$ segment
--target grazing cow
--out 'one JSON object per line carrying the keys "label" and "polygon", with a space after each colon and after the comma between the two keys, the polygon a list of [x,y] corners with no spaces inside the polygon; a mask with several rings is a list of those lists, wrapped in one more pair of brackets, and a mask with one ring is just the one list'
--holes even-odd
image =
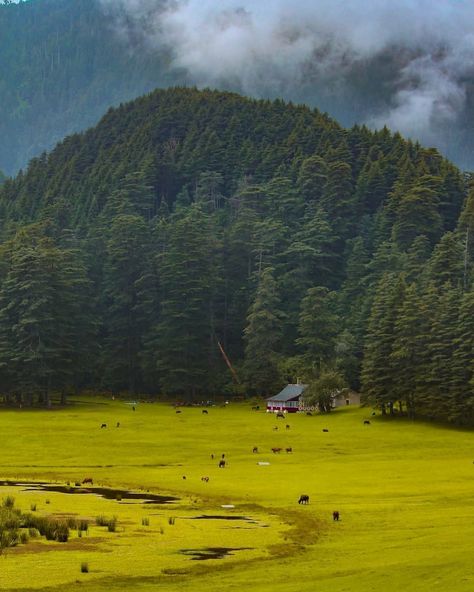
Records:
{"label": "grazing cow", "polygon": [[322,432],[328,433],[330,431],[326,428],[322,429]]}
{"label": "grazing cow", "polygon": [[202,414],[208,414],[208,410],[204,409],[202,410]]}
{"label": "grazing cow", "polygon": [[86,484],[88,483],[92,485],[93,485],[93,479],[90,477],[86,477],[88,478],[83,479],[82,484]]}
{"label": "grazing cow", "polygon": [[201,481],[206,482],[206,483],[209,482],[209,477],[207,476],[203,476],[202,478],[201,476]]}
{"label": "grazing cow", "polygon": [[280,413],[279,411],[276,415],[276,418],[285,418],[285,417],[284,413],[280,411]]}
{"label": "grazing cow", "polygon": [[288,447],[284,450],[286,450],[286,453],[292,453],[292,447]]}
{"label": "grazing cow", "polygon": [[339,517],[340,517],[339,511],[333,511],[333,521],[339,521]]}
{"label": "grazing cow", "polygon": [[258,453],[258,447],[254,446],[256,447],[253,447],[253,453]]}
{"label": "grazing cow", "polygon": [[286,429],[289,430],[290,429],[290,425],[288,424],[286,424]]}
{"label": "grazing cow", "polygon": [[103,428],[107,428],[107,424],[106,423],[102,423],[101,426],[101,430]]}
{"label": "grazing cow", "polygon": [[226,462],[225,460],[220,460],[219,463],[218,467],[221,468],[225,468]]}
{"label": "grazing cow", "polygon": [[298,502],[300,504],[308,504],[309,502],[309,495],[303,494],[301,494],[299,499]]}
{"label": "grazing cow", "polygon": [[176,414],[179,414],[183,412],[180,410],[176,410]]}
{"label": "grazing cow", "polygon": [[282,449],[283,448],[277,447],[273,447],[275,448],[271,448],[272,452],[275,453],[280,453]]}
{"label": "grazing cow", "polygon": [[370,423],[370,420],[364,420],[364,425],[370,425],[371,421]]}

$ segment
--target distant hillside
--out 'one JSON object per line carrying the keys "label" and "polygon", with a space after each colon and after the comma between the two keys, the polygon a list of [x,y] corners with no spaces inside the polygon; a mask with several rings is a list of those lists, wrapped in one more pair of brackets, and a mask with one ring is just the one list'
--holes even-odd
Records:
{"label": "distant hillside", "polygon": [[[110,111],[94,129],[67,138],[49,154],[33,160],[27,171],[0,187],[0,379],[8,401],[48,401],[49,393],[87,387],[136,392],[164,392],[181,397],[207,397],[215,393],[270,393],[298,377],[315,383],[313,396],[322,397],[328,384],[362,388],[367,399],[390,413],[398,400],[404,412],[447,418],[458,423],[471,423],[474,395],[474,306],[473,275],[474,197],[461,173],[434,150],[410,143],[384,129],[376,134],[358,126],[347,130],[316,110],[288,105],[280,101],[253,101],[234,94],[178,88],[155,92]],[[235,382],[221,355],[221,345],[234,365],[241,384]]]}
{"label": "distant hillside", "polygon": [[67,134],[84,129],[97,122],[110,105],[134,98],[158,86],[166,86],[176,80],[169,70],[167,57],[163,52],[153,55],[143,49],[134,51],[124,44],[103,14],[97,0],[33,0],[18,4],[0,5],[0,168],[10,175],[27,163],[29,159],[52,147]]}

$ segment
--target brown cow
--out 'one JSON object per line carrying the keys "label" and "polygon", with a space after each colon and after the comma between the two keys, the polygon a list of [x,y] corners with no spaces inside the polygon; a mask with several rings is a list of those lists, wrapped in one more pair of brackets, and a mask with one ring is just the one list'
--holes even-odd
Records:
{"label": "brown cow", "polygon": [[275,453],[280,453],[282,449],[283,448],[278,447],[275,447],[271,448],[272,452]]}

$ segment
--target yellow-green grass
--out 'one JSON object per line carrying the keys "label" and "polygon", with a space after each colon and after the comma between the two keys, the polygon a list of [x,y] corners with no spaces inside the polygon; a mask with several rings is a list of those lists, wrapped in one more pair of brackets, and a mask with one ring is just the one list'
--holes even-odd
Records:
{"label": "yellow-green grass", "polygon": [[[135,413],[125,402],[102,399],[82,399],[60,411],[0,411],[0,479],[74,482],[93,476],[94,484],[175,495],[181,500],[167,506],[152,506],[83,495],[23,491],[24,488],[0,487],[0,497],[11,493],[25,512],[35,503],[39,514],[73,514],[80,517],[118,516],[117,533],[95,525],[80,540],[75,532],[68,543],[31,542],[0,556],[0,590],[60,589],[98,591],[205,590],[209,592],[227,590],[356,592],[381,589],[385,592],[439,590],[461,592],[474,590],[474,456],[472,432],[403,420],[393,421],[371,416],[369,409],[342,408],[329,416],[290,415],[285,421],[241,403],[209,408],[208,416],[198,408],[184,408],[179,415],[168,404],[137,404]],[[210,547],[242,548],[223,559],[196,561],[179,551],[186,549],[204,549]],[[191,520],[200,514],[246,516],[255,521]],[[310,495],[309,506],[296,504],[301,493]],[[222,470],[217,465],[223,452],[228,465]],[[332,510],[340,511],[341,522],[332,522]],[[81,562],[88,562],[89,573],[80,573]],[[283,447],[281,454],[273,454],[270,447]],[[142,526],[142,517],[149,518],[150,526]],[[222,509],[224,504],[235,504],[235,509]],[[286,454],[284,448],[291,446],[294,453]],[[208,484],[200,479],[209,475]]]}

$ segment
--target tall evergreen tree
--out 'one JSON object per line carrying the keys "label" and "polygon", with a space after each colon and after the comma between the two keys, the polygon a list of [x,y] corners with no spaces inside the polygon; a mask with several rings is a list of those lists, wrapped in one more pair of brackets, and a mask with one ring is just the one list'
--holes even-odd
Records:
{"label": "tall evergreen tree", "polygon": [[281,325],[283,316],[277,284],[274,278],[274,269],[266,268],[259,274],[257,287],[254,299],[249,309],[246,326],[244,331],[245,351],[244,370],[248,387],[251,391],[261,394],[267,395],[281,386],[281,379],[279,373],[279,354],[281,347]]}

